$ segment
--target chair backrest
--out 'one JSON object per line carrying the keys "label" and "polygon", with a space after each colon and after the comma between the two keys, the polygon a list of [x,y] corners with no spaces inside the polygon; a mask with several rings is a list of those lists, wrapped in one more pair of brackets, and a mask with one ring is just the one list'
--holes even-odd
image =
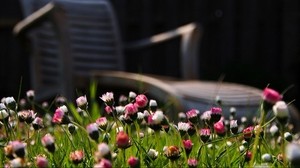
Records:
{"label": "chair backrest", "polygon": [[[77,0],[55,0],[51,2],[56,6],[53,11],[49,16],[49,20],[44,22],[32,31],[30,35],[32,42],[31,73],[32,79],[32,84],[37,93],[37,99],[45,99],[56,95],[61,94],[69,98],[74,98],[73,94],[76,88],[81,84],[83,79],[91,74],[90,71],[99,70],[124,70],[124,64],[122,52],[122,47],[117,22],[111,5],[109,1],[101,0],[87,0],[83,1]],[[42,7],[48,0],[39,0],[31,3],[33,11]]]}

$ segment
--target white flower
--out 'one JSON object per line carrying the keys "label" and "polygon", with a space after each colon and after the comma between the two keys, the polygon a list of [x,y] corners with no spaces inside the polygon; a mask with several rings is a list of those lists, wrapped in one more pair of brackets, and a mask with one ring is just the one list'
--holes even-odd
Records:
{"label": "white flower", "polygon": [[231,114],[235,114],[236,112],[236,108],[234,107],[232,107],[229,109],[230,113]]}
{"label": "white flower", "polygon": [[103,96],[99,98],[101,99],[105,102],[108,102],[113,100],[114,98],[113,92],[106,92],[106,93],[102,95]]}
{"label": "white flower", "polygon": [[191,127],[189,123],[181,122],[179,122],[178,125],[178,130],[187,131],[191,128],[189,127]]}
{"label": "white flower", "polygon": [[242,118],[241,116],[241,121],[242,123],[246,123],[247,121],[247,119],[244,115]]}
{"label": "white flower", "polygon": [[201,115],[200,119],[201,117],[201,120],[210,121],[211,117],[211,111],[209,110],[210,111],[206,111]]}
{"label": "white flower", "polygon": [[237,128],[238,127],[237,120],[231,120],[230,123],[230,128]]}
{"label": "white flower", "polygon": [[7,118],[9,115],[6,109],[1,109],[0,112],[0,118],[1,120]]}
{"label": "white flower", "polygon": [[273,111],[275,116],[279,118],[284,118],[288,117],[289,113],[288,107],[286,103],[283,101],[277,101],[273,107]]}
{"label": "white flower", "polygon": [[143,114],[145,113],[139,112],[137,114],[137,119],[142,119],[140,120],[144,119],[145,115]]}
{"label": "white flower", "polygon": [[277,132],[278,134],[279,129],[275,124],[271,126],[270,131],[270,133],[274,136]]}
{"label": "white flower", "polygon": [[228,147],[232,146],[232,142],[231,141],[227,141],[226,143]]}
{"label": "white flower", "polygon": [[86,106],[88,102],[87,103],[87,99],[86,94],[85,96],[81,96],[76,99],[76,103],[78,107],[85,107]]}
{"label": "white flower", "polygon": [[240,147],[239,145],[239,151],[242,152],[246,149],[245,148],[242,144]]}
{"label": "white flower", "polygon": [[272,156],[270,154],[266,153],[261,156],[263,162],[272,162]]}
{"label": "white flower", "polygon": [[98,145],[98,150],[101,157],[108,155],[110,153],[110,149],[108,145],[106,143],[102,143]]}
{"label": "white flower", "polygon": [[125,110],[125,107],[123,106],[117,106],[115,107],[117,114],[123,114]]}
{"label": "white flower", "polygon": [[284,137],[287,141],[291,142],[293,138],[292,134],[290,132],[286,132],[284,133]]}
{"label": "white flower", "polygon": [[0,110],[5,109],[6,109],[6,107],[4,103],[0,103]]}
{"label": "white flower", "polygon": [[68,109],[66,105],[63,105],[59,107],[64,113],[67,113],[68,111]]}
{"label": "white flower", "polygon": [[149,102],[149,106],[151,107],[152,106],[157,106],[157,104],[156,100],[151,99]]}
{"label": "white flower", "polygon": [[300,158],[300,146],[298,144],[292,143],[288,143],[285,150],[286,150],[286,156],[288,160],[292,161],[299,160]]}
{"label": "white flower", "polygon": [[149,149],[148,153],[146,154],[152,159],[156,159],[158,156],[158,151],[157,151],[154,149]]}
{"label": "white flower", "polygon": [[159,110],[160,111],[156,111],[152,117],[153,123],[156,124],[160,124],[164,118],[164,116],[163,112]]}
{"label": "white flower", "polygon": [[34,90],[29,90],[26,92],[26,96],[29,98],[31,98],[35,96],[35,94]]}
{"label": "white flower", "polygon": [[137,95],[135,92],[131,91],[129,93],[129,98],[130,98],[134,99]]}

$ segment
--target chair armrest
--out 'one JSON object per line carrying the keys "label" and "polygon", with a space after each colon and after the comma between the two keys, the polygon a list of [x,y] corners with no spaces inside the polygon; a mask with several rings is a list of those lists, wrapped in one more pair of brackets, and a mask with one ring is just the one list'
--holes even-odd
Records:
{"label": "chair armrest", "polygon": [[127,43],[124,47],[124,49],[129,50],[152,46],[179,37],[181,37],[180,46],[180,63],[181,75],[183,79],[198,79],[199,77],[199,68],[198,51],[201,33],[200,25],[197,23],[193,22],[191,23],[190,23],[169,31],[152,36],[148,38],[143,39],[136,41]]}
{"label": "chair armrest", "polygon": [[49,14],[53,11],[54,7],[54,4],[50,2],[38,10],[28,16],[23,20],[16,24],[13,29],[13,34],[17,36],[19,36],[23,34],[27,31],[33,27],[34,27],[38,24],[39,24],[45,20]]}
{"label": "chair armrest", "polygon": [[175,29],[171,30],[161,33],[154,35],[153,36],[138,40],[126,43],[124,47],[126,49],[130,49],[128,50],[152,46],[160,43],[165,42],[192,32],[195,31],[196,28],[197,30],[198,24],[194,22],[179,27]]}

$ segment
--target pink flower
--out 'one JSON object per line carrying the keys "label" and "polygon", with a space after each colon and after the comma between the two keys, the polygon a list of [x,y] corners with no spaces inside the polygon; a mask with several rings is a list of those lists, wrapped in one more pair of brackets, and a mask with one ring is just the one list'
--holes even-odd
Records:
{"label": "pink flower", "polygon": [[91,139],[92,139],[96,141],[97,141],[99,137],[99,133],[98,126],[96,123],[93,123],[89,124],[86,128],[89,135]]}
{"label": "pink flower", "polygon": [[282,95],[281,95],[276,91],[270,88],[265,88],[263,91],[262,97],[264,101],[265,101],[269,103],[274,104],[278,101],[282,99]]}
{"label": "pink flower", "polygon": [[88,104],[86,96],[81,96],[77,98],[76,101],[77,106],[82,109],[86,109],[86,108]]}
{"label": "pink flower", "polygon": [[37,117],[33,120],[32,125],[35,130],[37,130],[44,127],[43,120],[42,118],[38,117]]}
{"label": "pink flower", "polygon": [[196,123],[198,122],[198,115],[199,111],[195,109],[193,109],[189,110],[187,113],[186,111],[186,115],[189,121],[195,124]]}
{"label": "pink flower", "polygon": [[61,108],[57,108],[55,111],[54,116],[53,114],[52,122],[58,124],[62,123],[63,118],[64,116],[64,112]]}
{"label": "pink flower", "polygon": [[53,153],[55,150],[54,137],[50,134],[49,133],[47,134],[43,137],[42,137],[41,141],[43,146],[46,147],[46,148],[48,151]]}
{"label": "pink flower", "polygon": [[205,143],[209,140],[211,133],[210,134],[210,129],[208,128],[202,128],[200,131],[200,136],[201,140]]}
{"label": "pink flower", "polygon": [[142,108],[146,106],[148,102],[148,98],[143,94],[141,94],[135,97],[135,104],[136,104],[138,108]]}
{"label": "pink flower", "polygon": [[29,124],[33,121],[36,115],[33,110],[21,110],[23,111],[19,111],[17,115],[18,115],[18,118],[20,122],[24,122],[24,121]]}
{"label": "pink flower", "polygon": [[75,151],[70,153],[69,157],[71,161],[75,164],[78,164],[82,162],[84,157],[84,152],[81,150],[77,150]]}
{"label": "pink flower", "polygon": [[119,131],[121,132],[118,132],[116,139],[116,143],[118,148],[122,148],[125,149],[129,147],[130,147],[131,143],[130,145],[130,139],[128,135],[123,131]]}
{"label": "pink flower", "polygon": [[42,155],[38,155],[36,158],[36,162],[35,162],[37,167],[40,168],[47,168],[48,166],[48,161],[46,157]]}
{"label": "pink flower", "polygon": [[102,158],[99,163],[95,164],[94,167],[95,168],[112,168],[112,164],[109,160]]}
{"label": "pink flower", "polygon": [[182,142],[186,152],[188,155],[192,150],[193,144],[191,140],[187,139],[189,140],[183,140]]}
{"label": "pink flower", "polygon": [[108,124],[107,118],[105,117],[101,117],[97,119],[96,118],[96,123],[101,129],[106,130],[106,128]]}
{"label": "pink flower", "polygon": [[211,110],[211,118],[212,122],[218,122],[220,119],[222,115],[222,109],[218,107],[212,107]]}
{"label": "pink flower", "polygon": [[191,168],[196,168],[198,165],[198,161],[194,158],[189,158],[187,162],[188,162],[188,167]]}
{"label": "pink flower", "polygon": [[25,150],[26,144],[21,142],[17,140],[16,141],[12,141],[8,143],[11,145],[12,145],[12,152],[18,157],[19,157],[23,158],[25,155]]}
{"label": "pink flower", "polygon": [[224,121],[219,120],[221,121],[218,121],[218,122],[214,124],[214,129],[218,135],[223,136],[224,135],[226,130],[225,131],[225,126],[223,122]]}
{"label": "pink flower", "polygon": [[114,96],[113,92],[107,92],[101,96],[100,99],[103,100],[106,105],[111,106],[114,104]]}
{"label": "pink flower", "polygon": [[129,166],[132,168],[136,168],[140,167],[140,163],[138,158],[133,156],[132,156],[127,160],[129,161],[127,161]]}
{"label": "pink flower", "polygon": [[107,107],[106,105],[105,110],[107,114],[111,114],[113,111],[112,107],[108,106]]}
{"label": "pink flower", "polygon": [[110,159],[111,157],[111,152],[109,147],[108,144],[104,143],[102,143],[98,145],[98,149],[97,153],[98,152],[97,154],[99,158],[103,158]]}
{"label": "pink flower", "polygon": [[138,117],[137,116],[138,109],[136,105],[132,103],[127,104],[124,108],[125,108],[124,112],[125,110],[125,118],[129,118],[128,117],[133,120],[134,120]]}

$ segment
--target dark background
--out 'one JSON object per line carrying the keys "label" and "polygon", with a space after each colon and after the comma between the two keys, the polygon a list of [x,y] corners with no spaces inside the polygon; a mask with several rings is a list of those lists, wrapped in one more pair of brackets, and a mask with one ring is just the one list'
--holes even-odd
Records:
{"label": "dark background", "polygon": [[[198,21],[202,25],[203,34],[200,46],[199,61],[200,80],[217,80],[221,75],[225,75],[224,81],[240,83],[257,87],[262,89],[268,85],[281,92],[290,86],[295,85],[284,95],[286,102],[296,99],[295,104],[300,108],[299,72],[300,60],[299,54],[300,22],[300,1],[296,0],[279,1],[269,0],[247,0],[243,1],[237,0],[191,0],[187,1],[181,0],[112,0],[120,24],[123,41],[130,41],[162,32],[193,21]],[[22,95],[30,86],[28,55],[27,51],[11,33],[14,25],[23,17],[19,2],[16,0],[2,1],[0,8],[0,54],[1,58],[0,67],[0,96],[17,96],[20,86]],[[128,52],[127,67],[128,71],[151,73],[178,77],[178,40],[174,40],[169,44],[165,44],[152,48],[155,50],[134,53]],[[136,67],[137,64],[144,68]]]}

